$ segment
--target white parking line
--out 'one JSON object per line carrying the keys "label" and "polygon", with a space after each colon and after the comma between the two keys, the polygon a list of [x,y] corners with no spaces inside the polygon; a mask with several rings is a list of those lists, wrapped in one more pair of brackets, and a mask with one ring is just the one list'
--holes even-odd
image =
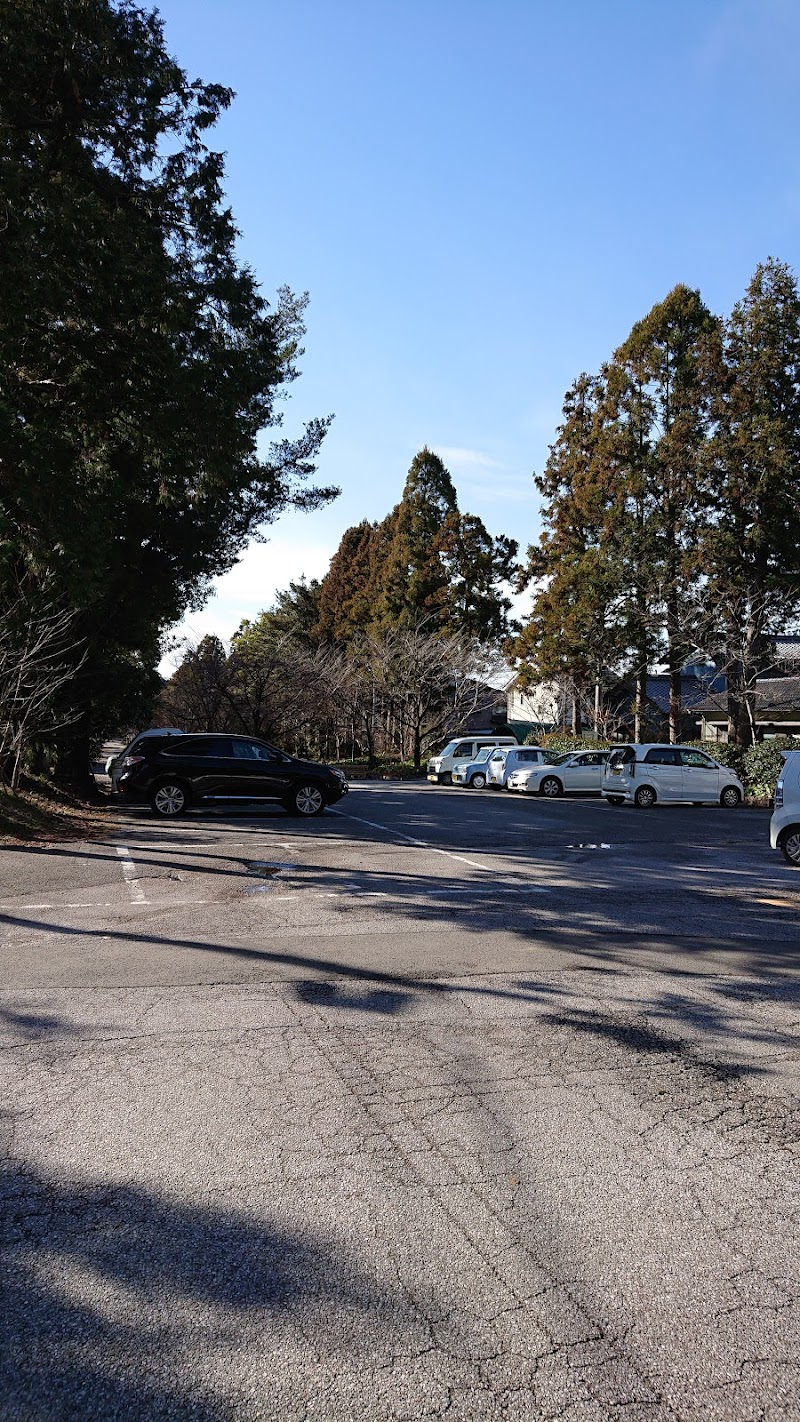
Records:
{"label": "white parking line", "polygon": [[404,840],[413,846],[425,848],[431,852],[442,855],[487,873],[493,872],[491,866],[486,866],[464,856],[432,846],[425,841],[407,835],[402,832],[378,823],[367,820],[340,810],[333,810],[332,813],[372,827]]}
{"label": "white parking line", "polygon": [[123,846],[117,848],[117,853],[122,862],[122,872],[129,889],[132,902],[138,904],[148,903],[136,873],[135,863],[128,848]]}

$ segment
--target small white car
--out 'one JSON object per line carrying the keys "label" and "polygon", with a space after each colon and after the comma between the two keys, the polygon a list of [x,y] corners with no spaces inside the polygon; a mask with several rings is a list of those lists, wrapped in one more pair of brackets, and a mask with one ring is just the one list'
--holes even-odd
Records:
{"label": "small white car", "polygon": [[770,845],[772,849],[779,848],[788,864],[800,868],[800,750],[784,752],[784,764],[775,789],[774,808],[770,823]]}
{"label": "small white car", "polygon": [[629,744],[612,750],[606,763],[602,784],[602,796],[611,804],[632,803],[641,808],[649,808],[658,803],[720,804],[727,808],[736,808],[744,797],[744,787],[736,773],[699,749],[677,745],[652,744]]}
{"label": "small white car", "polygon": [[479,751],[473,760],[466,762],[458,762],[454,764],[451,774],[453,785],[459,785],[475,789],[482,789],[486,786],[488,773],[487,764],[494,747],[485,747]]}
{"label": "small white car", "polygon": [[541,747],[527,746],[517,746],[513,747],[499,747],[492,752],[487,764],[487,785],[492,789],[508,787],[508,779],[517,769],[527,769],[541,763],[547,754]]}
{"label": "small white car", "polygon": [[600,794],[605,764],[610,754],[610,750],[586,750],[566,753],[534,767],[517,771],[513,777],[513,788],[529,793],[537,793],[547,798],[557,798],[566,793],[591,793]]}

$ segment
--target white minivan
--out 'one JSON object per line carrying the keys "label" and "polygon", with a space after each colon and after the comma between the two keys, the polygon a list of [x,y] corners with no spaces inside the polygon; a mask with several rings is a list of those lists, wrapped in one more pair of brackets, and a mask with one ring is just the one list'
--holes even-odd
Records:
{"label": "white minivan", "polygon": [[458,761],[466,762],[475,760],[479,751],[484,748],[501,746],[510,747],[518,745],[516,738],[512,736],[496,735],[490,731],[486,732],[467,733],[464,737],[450,741],[439,754],[431,757],[427,763],[427,780],[434,783],[451,784],[453,766]]}
{"label": "white minivan", "polygon": [[784,752],[784,764],[775,789],[774,808],[770,823],[770,846],[774,849],[779,848],[788,864],[800,868],[800,750]]}
{"label": "white minivan", "polygon": [[648,808],[658,803],[720,804],[727,808],[736,808],[744,797],[744,787],[735,772],[719,763],[706,753],[696,748],[658,743],[654,744],[630,744],[613,749],[606,763],[601,788],[602,795],[611,804],[632,803],[641,808]]}

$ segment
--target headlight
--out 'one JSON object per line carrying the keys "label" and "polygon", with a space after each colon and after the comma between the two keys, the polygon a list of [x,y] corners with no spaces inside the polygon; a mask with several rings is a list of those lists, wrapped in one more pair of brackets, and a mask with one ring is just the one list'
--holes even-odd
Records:
{"label": "headlight", "polygon": [[337,768],[331,768],[334,775],[342,781],[346,781],[346,777],[345,773],[341,770]]}

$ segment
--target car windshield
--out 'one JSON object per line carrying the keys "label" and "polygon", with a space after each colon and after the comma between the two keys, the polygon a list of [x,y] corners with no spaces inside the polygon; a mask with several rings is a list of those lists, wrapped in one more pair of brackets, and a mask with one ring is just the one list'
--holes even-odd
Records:
{"label": "car windshield", "polygon": [[566,752],[558,753],[544,751],[543,756],[544,762],[549,765],[558,765],[568,760],[574,752]]}

